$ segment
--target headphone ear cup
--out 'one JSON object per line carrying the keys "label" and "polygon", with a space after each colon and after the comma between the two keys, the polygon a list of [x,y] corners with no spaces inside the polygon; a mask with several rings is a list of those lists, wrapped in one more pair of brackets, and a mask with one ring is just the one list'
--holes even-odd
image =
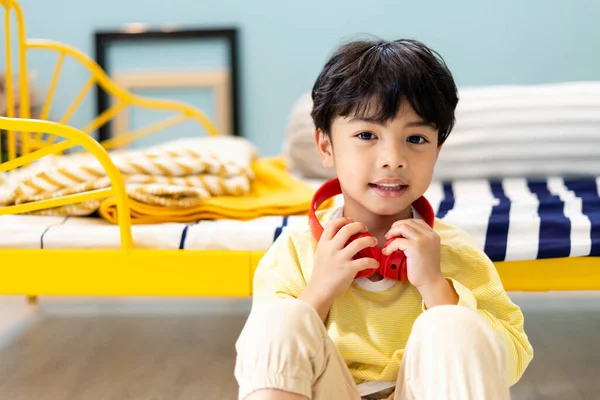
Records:
{"label": "headphone ear cup", "polygon": [[400,280],[403,281],[408,281],[408,275],[407,260],[406,256],[404,256],[401,264],[400,273]]}
{"label": "headphone ear cup", "polygon": [[[407,274],[407,266],[406,257],[404,252],[397,250],[390,254],[381,256],[380,273],[386,278],[394,280],[404,281],[408,279]],[[387,240],[383,247],[384,248],[388,246],[395,238],[390,238],[392,239]]]}

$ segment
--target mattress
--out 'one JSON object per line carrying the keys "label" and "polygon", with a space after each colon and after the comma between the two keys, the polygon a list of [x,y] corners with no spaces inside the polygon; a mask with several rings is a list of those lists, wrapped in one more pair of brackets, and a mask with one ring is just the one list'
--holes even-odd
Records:
{"label": "mattress", "polygon": [[[493,261],[504,261],[586,256],[600,256],[600,177],[573,179],[553,177],[545,180],[531,180],[516,178],[497,180],[462,180],[450,182],[433,182],[425,195],[432,205],[437,217],[466,231]],[[173,250],[238,250],[265,251],[281,233],[293,227],[307,224],[306,216],[282,216],[263,217],[247,221],[229,220],[202,220],[191,224],[171,223],[132,226],[132,234],[136,248]],[[19,249],[120,249],[119,228],[99,218],[62,217],[19,215],[0,216],[0,248]],[[335,205],[341,205],[341,197],[337,196]]]}

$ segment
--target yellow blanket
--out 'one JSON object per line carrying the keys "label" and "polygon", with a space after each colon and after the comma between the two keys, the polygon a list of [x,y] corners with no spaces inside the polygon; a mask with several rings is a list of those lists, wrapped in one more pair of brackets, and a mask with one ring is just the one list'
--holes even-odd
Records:
{"label": "yellow blanket", "polygon": [[[131,209],[132,223],[137,224],[148,224],[172,221],[183,222],[191,222],[201,219],[231,219],[246,220],[269,215],[302,215],[307,214],[313,194],[315,190],[307,184],[292,177],[286,170],[284,162],[281,158],[263,158],[253,161],[252,166],[254,176],[249,193],[242,196],[213,196],[192,207],[163,207],[142,203],[134,199],[129,198],[129,205]],[[99,210],[101,216],[111,222],[117,224],[117,212],[116,201],[114,197],[103,201]],[[332,200],[323,204],[321,208],[331,207]]]}

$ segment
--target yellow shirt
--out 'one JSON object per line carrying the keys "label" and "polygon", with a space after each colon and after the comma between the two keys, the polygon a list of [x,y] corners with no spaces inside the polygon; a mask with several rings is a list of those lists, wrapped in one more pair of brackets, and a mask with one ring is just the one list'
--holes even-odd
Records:
{"label": "yellow shirt", "polygon": [[[364,278],[355,280],[346,292],[335,300],[325,322],[329,334],[350,370],[357,384],[370,381],[396,381],[405,346],[415,320],[425,309],[419,292],[410,283],[386,280],[374,283]],[[510,385],[514,385],[520,378],[533,356],[533,349],[524,330],[524,320],[521,310],[509,298],[502,285],[494,265],[465,232],[436,218],[434,228],[441,239],[441,268],[444,275],[453,286],[459,296],[459,305],[476,310],[487,321],[497,334],[507,351]],[[256,302],[282,298],[297,298],[310,281],[316,244],[307,225],[290,228],[280,236],[262,258],[254,275],[253,295]],[[341,210],[330,210],[317,214],[323,225]]]}

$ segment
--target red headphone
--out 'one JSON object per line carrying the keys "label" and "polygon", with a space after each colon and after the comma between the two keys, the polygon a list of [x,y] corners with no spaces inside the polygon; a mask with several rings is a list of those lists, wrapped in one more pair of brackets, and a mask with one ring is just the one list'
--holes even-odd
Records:
{"label": "red headphone", "polygon": [[[369,257],[375,258],[380,263],[378,269],[369,269],[360,271],[355,278],[368,277],[378,271],[383,277],[394,280],[403,281],[408,281],[406,257],[402,251],[396,251],[388,255],[383,255],[377,246],[373,246],[362,250],[354,256],[354,259]],[[314,238],[319,241],[324,229],[316,217],[315,212],[322,203],[328,199],[342,193],[340,183],[338,179],[334,178],[321,186],[314,194],[309,211],[309,225]],[[429,226],[433,227],[435,215],[430,203],[422,196],[414,202],[413,206]],[[370,233],[360,233],[351,237],[346,245],[352,241],[361,237],[370,236]],[[395,238],[391,238],[386,241],[383,247],[387,246]]]}

